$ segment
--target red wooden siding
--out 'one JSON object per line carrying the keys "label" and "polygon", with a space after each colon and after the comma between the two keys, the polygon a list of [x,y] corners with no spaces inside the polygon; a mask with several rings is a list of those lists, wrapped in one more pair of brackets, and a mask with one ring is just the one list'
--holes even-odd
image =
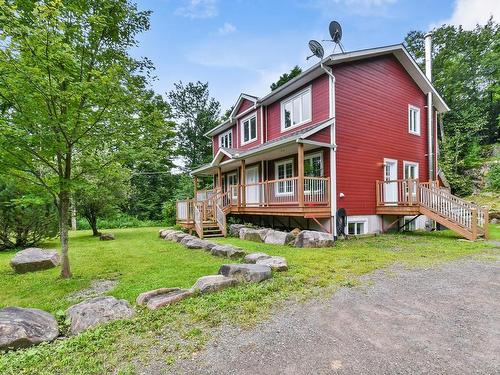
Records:
{"label": "red wooden siding", "polygon": [[[418,87],[397,60],[391,55],[337,66],[333,69],[336,77],[337,172],[337,194],[344,193],[345,197],[337,201],[339,208],[346,208],[348,215],[375,214],[376,199],[375,192],[375,180],[383,180],[383,159],[388,158],[398,160],[398,179],[403,178],[403,161],[419,162],[419,179],[427,181],[426,136],[427,132],[426,111],[426,96]],[[408,104],[420,107],[420,137],[408,133]]]}
{"label": "red wooden siding", "polygon": [[236,113],[236,115],[242,113],[254,105],[254,102],[251,101],[246,99],[243,99]]}
{"label": "red wooden siding", "polygon": [[323,129],[307,138],[309,140],[326,143],[330,144],[331,142],[331,131],[330,126],[324,129]]}
{"label": "red wooden siding", "polygon": [[315,123],[328,119],[329,115],[329,83],[328,76],[325,74],[317,78],[310,83],[297,90],[288,96],[293,96],[293,94],[302,90],[311,84],[312,88],[312,121],[297,127],[292,128],[286,132],[281,133],[281,102],[286,98],[283,98],[269,105],[267,108],[268,123],[267,124],[267,141],[280,137],[288,132],[295,131]]}

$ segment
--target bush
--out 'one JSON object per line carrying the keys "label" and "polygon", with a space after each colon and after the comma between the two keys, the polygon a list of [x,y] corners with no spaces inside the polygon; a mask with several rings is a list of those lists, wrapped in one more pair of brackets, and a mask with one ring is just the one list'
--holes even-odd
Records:
{"label": "bush", "polygon": [[36,245],[45,239],[56,236],[58,232],[57,213],[52,200],[44,191],[40,191],[37,187],[31,186],[27,183],[4,177],[0,177],[0,250],[15,248],[22,248]]}
{"label": "bush", "polygon": [[[99,228],[104,229],[128,228],[143,227],[163,226],[167,224],[163,221],[145,220],[141,220],[137,218],[123,213],[118,214],[107,218],[97,220],[97,224]],[[87,230],[91,229],[91,228],[88,222],[85,218],[79,218],[77,221],[77,230]]]}
{"label": "bush", "polygon": [[487,175],[487,179],[486,186],[487,190],[495,192],[500,192],[500,164],[496,164],[492,165]]}

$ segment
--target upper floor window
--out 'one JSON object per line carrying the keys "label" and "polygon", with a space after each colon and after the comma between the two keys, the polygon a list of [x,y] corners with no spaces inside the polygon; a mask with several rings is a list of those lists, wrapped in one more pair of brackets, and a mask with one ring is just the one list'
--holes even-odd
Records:
{"label": "upper floor window", "polygon": [[257,138],[257,130],[256,115],[254,114],[242,120],[241,121],[241,144],[243,145],[251,142],[256,140]]}
{"label": "upper floor window", "polygon": [[417,107],[410,105],[409,104],[408,111],[408,129],[409,133],[417,135],[420,135],[420,109]]}
{"label": "upper floor window", "polygon": [[232,131],[230,128],[230,130],[224,133],[219,136],[219,143],[220,147],[227,148],[231,148],[232,146]]}
{"label": "upper floor window", "polygon": [[281,104],[281,130],[284,131],[294,127],[311,121],[312,110],[311,95],[311,88],[309,87],[288,99],[284,100]]}

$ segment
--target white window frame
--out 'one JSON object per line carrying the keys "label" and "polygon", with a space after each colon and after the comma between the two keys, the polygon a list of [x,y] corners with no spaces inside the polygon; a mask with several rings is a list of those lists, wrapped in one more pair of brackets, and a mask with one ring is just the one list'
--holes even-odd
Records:
{"label": "white window frame", "polygon": [[[408,107],[408,116],[407,114],[408,122],[408,132],[411,134],[420,136],[421,132],[421,112],[419,107],[409,104]],[[417,115],[416,116],[416,125],[415,123],[416,129],[414,130],[412,129],[411,124],[411,113],[412,111],[416,111]]]}
{"label": "white window frame", "polygon": [[[229,130],[225,132],[220,134],[219,137],[219,148],[232,148],[233,142],[233,138],[232,129],[229,129]],[[231,143],[228,147],[224,146],[222,146],[222,139],[226,137],[229,139],[229,134],[231,137]]]}
{"label": "white window frame", "polygon": [[[286,170],[286,164],[292,164],[292,176],[290,177],[284,177],[287,178],[291,178],[295,177],[294,164],[294,160],[295,159],[291,158],[275,162],[275,186],[275,195],[278,196],[289,196],[294,194],[295,189],[293,183],[293,179],[291,184],[292,188],[291,191],[287,191],[281,192],[279,190],[279,182],[277,182],[279,179],[278,169],[280,165],[285,165],[285,172]],[[286,187],[286,182],[281,182],[284,183]]]}
{"label": "white window frame", "polygon": [[[360,235],[364,235],[368,233],[368,219],[364,218],[355,218],[349,219],[351,218],[347,217],[347,221],[345,229],[345,233],[348,235],[356,235],[356,236]],[[363,224],[363,233],[361,233],[349,234],[349,224],[359,224],[359,223]],[[357,230],[357,226],[355,226],[355,233]]]}
{"label": "white window frame", "polygon": [[[230,176],[234,176],[235,177],[236,187],[238,184],[238,176],[236,172],[231,172],[233,173],[228,173],[226,176],[226,192],[230,187],[229,180]],[[237,189],[238,191],[237,187],[236,190],[231,191],[229,195],[234,199],[235,198],[237,198]]]}
{"label": "white window frame", "polygon": [[[257,129],[258,131],[257,116],[256,111],[240,120],[240,135],[241,135],[240,139],[241,145],[245,145],[253,142],[257,140],[258,136]],[[245,142],[244,137],[244,123],[248,121],[250,125],[250,120],[255,117],[255,138],[249,138],[249,140]],[[249,127],[249,137],[251,137],[251,131]]]}
{"label": "white window frame", "polygon": [[[312,89],[310,85],[304,89],[290,97],[288,97],[280,102],[281,106],[281,132],[285,132],[302,125],[312,121]],[[303,95],[309,91],[309,97],[310,115],[308,119],[303,119],[298,123],[293,125],[293,124],[289,127],[285,127],[285,106],[288,102],[292,102],[296,98]],[[300,108],[301,113],[300,118],[302,118],[302,106]],[[290,117],[293,118],[293,113]],[[293,104],[292,109],[293,111]]]}
{"label": "white window frame", "polygon": [[[324,177],[324,161],[323,152],[321,151],[318,152],[304,155],[304,165],[306,160],[312,159],[319,156],[321,161],[321,165],[320,176],[318,177]],[[311,189],[306,189],[304,186],[304,193],[309,195],[314,192],[311,191]]]}

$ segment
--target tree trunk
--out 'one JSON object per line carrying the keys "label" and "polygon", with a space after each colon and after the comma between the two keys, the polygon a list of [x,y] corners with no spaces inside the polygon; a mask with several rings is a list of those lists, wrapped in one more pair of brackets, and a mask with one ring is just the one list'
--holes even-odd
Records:
{"label": "tree trunk", "polygon": [[94,216],[92,216],[86,219],[88,220],[90,226],[91,226],[93,232],[93,236],[99,236],[102,234],[98,231],[97,224],[97,218]]}
{"label": "tree trunk", "polygon": [[69,240],[69,231],[70,201],[70,194],[66,191],[62,191],[59,195],[59,221],[61,244],[62,253],[61,254],[61,278],[69,278],[72,276],[70,268],[69,258],[68,254]]}

